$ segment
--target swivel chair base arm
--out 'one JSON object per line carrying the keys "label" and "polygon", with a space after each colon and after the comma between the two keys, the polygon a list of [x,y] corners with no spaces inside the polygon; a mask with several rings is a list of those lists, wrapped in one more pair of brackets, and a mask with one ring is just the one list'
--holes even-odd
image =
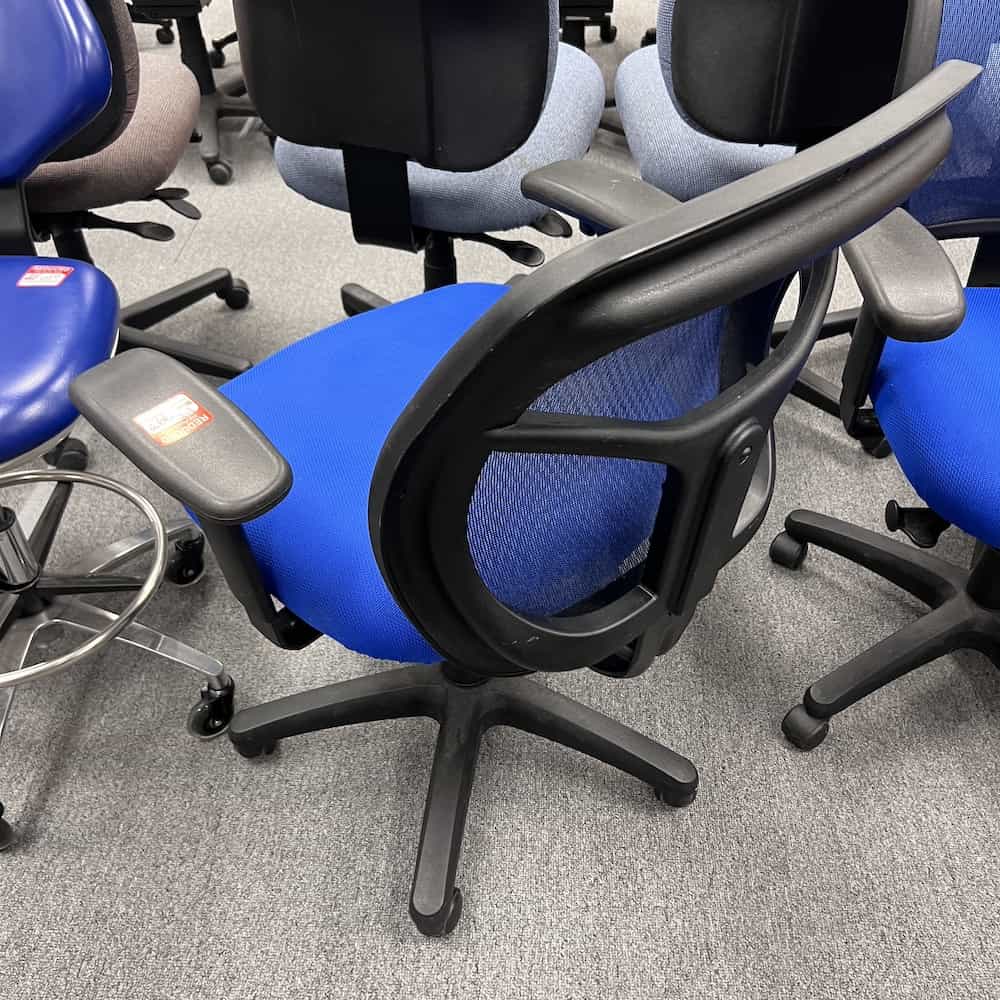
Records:
{"label": "swivel chair base arm", "polygon": [[910,671],[958,649],[973,649],[984,653],[1000,669],[1000,551],[981,544],[977,547],[970,571],[962,570],[922,550],[828,516],[800,510],[787,515],[784,532],[776,537],[771,548],[771,559],[790,569],[800,568],[811,543],[834,552],[878,574],[929,605],[931,611],[825,676],[808,688],[801,703],[790,710],[781,724],[785,735],[799,749],[812,750],[828,735],[830,718]]}
{"label": "swivel chair base arm", "polygon": [[505,725],[538,735],[607,763],[653,786],[659,799],[679,808],[695,799],[699,775],[691,762],[631,729],[567,697],[523,677],[487,679],[448,664],[407,666],[297,694],[239,712],[231,722],[230,737],[241,756],[254,757],[272,753],[281,738],[353,724],[398,718],[431,717],[440,723],[410,899],[410,914],[420,933],[440,937],[455,928],[461,912],[462,896],[455,883],[467,811],[473,786],[481,736],[492,726]]}
{"label": "swivel chair base arm", "polygon": [[[121,310],[118,349],[122,351],[145,346],[176,358],[200,374],[227,379],[233,378],[252,368],[252,362],[238,356],[146,332],[150,327],[180,312],[199,301],[214,295],[236,310],[245,308],[249,301],[249,290],[245,282],[233,276],[229,270],[218,268],[186,281],[127,306]],[[93,263],[84,234],[78,230],[55,230],[52,235],[58,253],[64,257]]]}

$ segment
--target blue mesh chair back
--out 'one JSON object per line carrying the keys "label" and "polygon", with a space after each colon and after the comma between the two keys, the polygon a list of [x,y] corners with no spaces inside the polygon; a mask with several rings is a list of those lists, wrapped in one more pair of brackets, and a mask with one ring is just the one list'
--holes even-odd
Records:
{"label": "blue mesh chair back", "polygon": [[[669,472],[662,465],[632,460],[585,456],[496,452],[487,460],[471,503],[468,527],[470,547],[478,572],[491,593],[514,611],[532,615],[552,615],[584,603],[634,570],[644,559]],[[748,364],[761,359],[785,283],[767,287],[733,306],[719,308],[630,344],[594,362],[551,387],[534,403],[532,410],[637,421],[672,420],[708,402],[744,374]]]}
{"label": "blue mesh chair back", "polygon": [[983,66],[982,75],[950,107],[948,114],[955,132],[949,157],[931,179],[913,195],[908,206],[911,213],[927,226],[968,220],[1000,217],[1000,6],[993,0],[945,0],[937,60],[963,59]]}

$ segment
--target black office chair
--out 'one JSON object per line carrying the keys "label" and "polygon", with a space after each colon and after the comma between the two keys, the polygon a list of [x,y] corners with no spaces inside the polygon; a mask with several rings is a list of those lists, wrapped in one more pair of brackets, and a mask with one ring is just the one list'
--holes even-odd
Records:
{"label": "black office chair", "polygon": [[586,49],[586,28],[591,27],[598,27],[600,40],[605,43],[615,42],[619,30],[612,20],[615,0],[560,0],[559,7],[561,35],[563,41],[580,49]]}
{"label": "black office chair", "polygon": [[[588,754],[649,783],[664,802],[680,807],[694,800],[698,774],[690,762],[623,725],[526,678],[530,673],[590,668],[616,679],[636,676],[676,642],[722,567],[744,547],[765,517],[775,476],[772,421],[815,341],[832,294],[837,248],[907,197],[942,159],[951,137],[944,107],[979,71],[966,63],[950,63],[883,110],[785,162],[682,206],[634,178],[628,185],[583,163],[583,188],[571,190],[557,167],[527,177],[526,191],[556,191],[608,232],[509,285],[455,284],[353,318],[296,343],[216,392],[177,363],[153,352],[131,352],[76,379],[72,398],[94,425],[163,488],[197,513],[229,584],[258,629],[284,648],[298,648],[326,634],[367,655],[416,664],[296,695],[237,713],[230,732],[238,752],[253,758],[295,734],[374,720],[426,715],[441,723],[409,909],[420,931],[436,936],[452,930],[462,909],[455,877],[481,734],[493,725],[515,726]],[[427,100],[413,101],[414,76],[386,76],[383,114],[366,119],[363,137],[402,156],[425,152],[433,135],[438,155],[455,161],[479,145],[482,133],[461,124],[485,119],[527,129],[545,96],[540,75],[532,92],[450,87],[418,88]],[[419,37],[462,36],[465,62],[446,46],[425,48],[418,80],[441,80],[490,59],[515,66],[539,36],[534,19],[509,17],[509,3],[464,5],[458,15],[414,2],[406,6]],[[179,442],[163,448],[136,417],[181,392],[201,418]],[[746,25],[731,15],[726,39],[729,64],[756,81],[773,77],[778,46],[740,47]],[[768,355],[769,333],[779,301],[796,270],[803,281],[797,319],[779,349]],[[738,123],[749,139],[769,140],[773,90],[761,87]],[[787,94],[779,120],[792,140],[814,118],[816,93],[804,88],[801,102]],[[696,95],[706,120],[732,115],[732,101],[708,82]],[[374,59],[361,34],[351,34],[326,62]],[[838,3],[816,1],[801,11],[812,28],[838,17]],[[694,14],[718,14],[729,0],[678,0]],[[874,108],[889,96],[854,78]],[[809,60],[806,43],[781,58]],[[357,136],[357,122],[337,120],[345,135]]]}
{"label": "black office chair", "polygon": [[[461,17],[454,6],[420,16],[410,0],[395,0],[377,5],[331,4],[324,0],[281,0],[267,5],[238,0],[235,5],[241,55],[249,91],[265,124],[276,134],[275,161],[284,181],[305,198],[350,213],[356,241],[424,253],[424,290],[457,281],[456,239],[494,246],[520,265],[537,266],[545,259],[540,249],[525,241],[501,239],[486,234],[534,225],[550,235],[570,236],[570,224],[521,194],[520,181],[530,170],[560,160],[584,156],[597,129],[606,96],[601,70],[585,53],[559,42],[559,0],[518,0],[502,9],[492,4]],[[386,299],[355,283],[342,288],[342,304],[349,315],[386,305]],[[436,103],[434,121],[414,127],[423,114],[418,106],[425,98]],[[424,84],[426,63],[440,67],[432,85]],[[488,94],[492,114],[479,114]]]}

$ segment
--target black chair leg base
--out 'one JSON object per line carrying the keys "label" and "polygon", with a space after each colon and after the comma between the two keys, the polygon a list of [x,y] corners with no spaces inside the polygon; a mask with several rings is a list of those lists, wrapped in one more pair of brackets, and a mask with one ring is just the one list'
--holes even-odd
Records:
{"label": "black chair leg base", "polygon": [[782,722],[782,731],[788,741],[797,748],[804,751],[811,751],[820,745],[826,738],[829,732],[829,724],[828,720],[815,717],[810,714],[805,705],[800,703],[794,707],[787,713]]}
{"label": "black chair leg base", "polygon": [[417,911],[411,901],[410,915],[418,931],[426,937],[444,937],[450,934],[455,929],[461,916],[463,907],[463,897],[460,889],[456,886],[448,903],[440,910],[433,914],[425,914]]}
{"label": "black chair leg base", "polygon": [[343,286],[341,290],[342,305],[346,315],[350,317],[388,305],[391,301],[362,286],[352,283]]}
{"label": "black chair leg base", "polygon": [[388,719],[429,717],[440,723],[411,890],[409,913],[420,933],[441,937],[455,929],[462,911],[462,896],[455,883],[483,732],[494,726],[507,726],[531,733],[599,760],[652,786],[661,800],[679,808],[694,801],[699,776],[693,764],[666,747],[584,705],[524,677],[487,678],[453,665],[417,666],[402,668],[327,686],[240,711],[231,722],[230,738],[240,755],[251,758],[271,751],[277,740],[304,733]]}

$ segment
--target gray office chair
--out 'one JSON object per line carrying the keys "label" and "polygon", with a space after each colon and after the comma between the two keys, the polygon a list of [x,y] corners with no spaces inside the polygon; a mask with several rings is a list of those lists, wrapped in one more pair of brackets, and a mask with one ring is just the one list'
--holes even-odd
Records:
{"label": "gray office chair", "polygon": [[[242,61],[250,94],[265,124],[278,136],[274,157],[285,183],[310,200],[350,213],[357,242],[423,252],[425,290],[456,282],[455,239],[483,243],[499,248],[518,263],[535,267],[545,259],[539,249],[526,242],[503,240],[485,234],[535,225],[550,235],[570,235],[569,224],[521,193],[520,183],[525,173],[549,163],[584,156],[597,129],[605,100],[605,85],[599,68],[583,51],[559,42],[559,0],[522,0],[495,14],[494,38],[502,38],[504,20],[530,24],[531,45],[506,74],[487,50],[491,33],[479,36],[459,25],[456,31],[425,36],[406,0],[367,7],[329,5],[325,0],[298,0],[291,18],[289,0],[278,0],[266,13],[241,0],[235,4]],[[442,58],[450,69],[433,85],[436,90],[453,91],[460,109],[423,140],[412,160],[369,152],[382,117],[400,122],[400,151],[408,139],[406,125],[388,102],[386,73],[417,79],[423,60]],[[471,114],[479,90],[491,86],[506,95],[502,118],[480,119]],[[349,315],[386,304],[385,299],[353,283],[342,290],[343,306]],[[337,67],[322,66],[337,38],[366,38],[356,51],[379,54],[367,63],[344,57],[338,44]],[[470,153],[457,159],[448,156],[458,129],[477,138]],[[531,103],[530,128],[525,126],[520,110]],[[419,99],[424,87],[415,83],[410,100]]]}

